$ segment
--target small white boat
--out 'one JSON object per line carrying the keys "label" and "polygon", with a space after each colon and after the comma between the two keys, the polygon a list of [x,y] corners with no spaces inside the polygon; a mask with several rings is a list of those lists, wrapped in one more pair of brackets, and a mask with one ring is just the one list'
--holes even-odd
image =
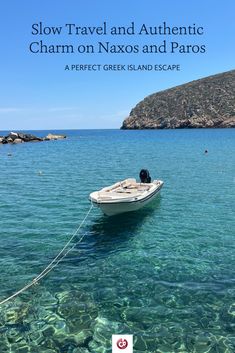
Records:
{"label": "small white boat", "polygon": [[[105,214],[109,216],[132,211],[135,211],[141,208],[156,198],[160,191],[164,183],[160,180],[155,180],[151,182],[137,182],[136,179],[129,178],[125,180],[104,188],[98,191],[92,192],[89,197],[90,201],[96,206],[100,208],[103,212]],[[151,180],[150,176],[148,180],[152,181]]]}

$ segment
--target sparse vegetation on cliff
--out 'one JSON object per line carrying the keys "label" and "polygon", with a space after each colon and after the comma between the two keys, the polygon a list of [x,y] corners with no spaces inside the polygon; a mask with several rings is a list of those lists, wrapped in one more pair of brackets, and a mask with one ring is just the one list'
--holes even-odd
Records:
{"label": "sparse vegetation on cliff", "polygon": [[188,128],[220,128],[235,127],[235,70],[226,72],[194,81],[150,95],[137,104],[135,108],[131,110],[130,115],[123,121],[122,129],[165,129]]}

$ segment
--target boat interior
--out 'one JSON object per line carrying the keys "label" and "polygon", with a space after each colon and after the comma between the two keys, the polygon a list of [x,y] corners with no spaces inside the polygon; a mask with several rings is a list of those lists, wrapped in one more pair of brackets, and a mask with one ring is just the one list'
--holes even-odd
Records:
{"label": "boat interior", "polygon": [[136,179],[127,179],[125,180],[117,183],[111,186],[104,188],[100,191],[99,190],[99,195],[100,197],[115,196],[121,197],[123,193],[123,196],[131,195],[135,195],[136,196],[141,194],[146,191],[149,191],[153,184],[139,183],[136,182]]}

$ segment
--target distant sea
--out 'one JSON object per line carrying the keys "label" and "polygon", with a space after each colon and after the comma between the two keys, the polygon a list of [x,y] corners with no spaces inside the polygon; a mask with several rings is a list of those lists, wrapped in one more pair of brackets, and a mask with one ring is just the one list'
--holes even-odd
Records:
{"label": "distant sea", "polygon": [[[104,216],[99,210],[94,208],[79,234],[85,234],[84,238],[54,270],[38,284],[0,308],[0,352],[71,353],[100,353],[111,352],[111,334],[134,334],[134,352],[158,353],[185,352],[205,353],[235,353],[235,129],[195,129],[189,130],[165,130],[135,131],[101,130],[58,131],[66,134],[68,138],[63,140],[12,145],[0,145],[0,238],[0,296],[1,300],[17,291],[43,270],[64,245],[79,225],[90,206],[88,199],[89,193],[127,177],[137,177],[141,168],[149,169],[152,179],[162,179],[165,184],[158,199],[138,212],[111,217]],[[32,131],[35,135],[44,136],[51,131]]]}

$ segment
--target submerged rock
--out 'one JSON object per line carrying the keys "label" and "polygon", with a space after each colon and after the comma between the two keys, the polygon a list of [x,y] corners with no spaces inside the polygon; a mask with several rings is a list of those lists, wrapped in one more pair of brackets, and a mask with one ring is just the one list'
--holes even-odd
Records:
{"label": "submerged rock", "polygon": [[73,353],[89,353],[91,352],[87,349],[83,347],[77,347],[79,348],[75,348],[72,352]]}
{"label": "submerged rock", "polygon": [[3,312],[3,318],[5,325],[13,325],[18,324],[23,322],[28,315],[29,311],[29,307],[27,305],[23,304],[18,306],[16,305],[12,305],[7,309]]}

